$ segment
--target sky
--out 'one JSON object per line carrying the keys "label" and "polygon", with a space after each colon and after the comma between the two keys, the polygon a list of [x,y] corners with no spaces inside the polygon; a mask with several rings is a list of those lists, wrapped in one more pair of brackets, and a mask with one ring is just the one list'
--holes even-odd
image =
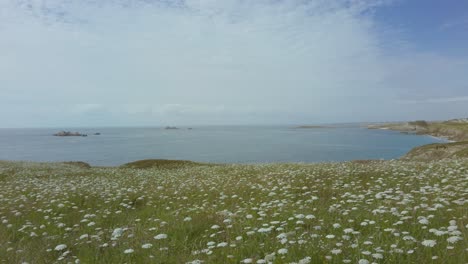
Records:
{"label": "sky", "polygon": [[468,1],[458,0],[222,0],[1,0],[0,5],[0,127],[46,127],[206,125],[301,124],[419,120],[439,120],[468,117]]}

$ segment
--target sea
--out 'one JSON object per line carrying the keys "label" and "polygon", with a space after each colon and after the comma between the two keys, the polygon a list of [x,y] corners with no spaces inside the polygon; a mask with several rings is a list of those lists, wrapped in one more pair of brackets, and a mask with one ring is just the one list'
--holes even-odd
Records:
{"label": "sea", "polygon": [[[293,126],[207,126],[181,127],[177,129],[166,129],[162,127],[90,128],[62,128],[19,129],[9,128],[0,129],[0,160],[13,160],[47,162],[70,161],[83,161],[95,166],[115,166],[142,159],[172,159],[216,163],[225,163],[328,162],[373,159],[397,159],[416,146],[446,141],[431,136],[404,134],[396,131],[368,129],[360,124],[343,124],[322,128],[297,128]],[[53,135],[61,130],[74,131],[89,135],[86,137],[58,137]]]}

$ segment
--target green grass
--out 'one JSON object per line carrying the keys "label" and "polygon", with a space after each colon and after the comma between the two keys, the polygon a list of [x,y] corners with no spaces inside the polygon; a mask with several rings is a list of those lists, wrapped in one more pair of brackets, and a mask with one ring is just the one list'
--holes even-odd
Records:
{"label": "green grass", "polygon": [[403,159],[408,159],[424,161],[438,160],[446,158],[459,158],[468,157],[467,152],[468,154],[468,141],[460,141],[462,142],[442,143],[437,143],[420,146],[413,149],[404,156]]}
{"label": "green grass", "polygon": [[[309,257],[312,263],[343,263],[346,259],[356,264],[361,258],[378,263],[465,263],[468,254],[467,229],[468,161],[464,159],[448,159],[441,161],[424,162],[402,161],[362,161],[339,163],[309,164],[225,165],[162,161],[141,161],[117,168],[92,168],[59,163],[0,162],[0,263],[73,263],[78,259],[83,263],[183,263],[198,260],[208,263],[239,263],[249,258],[255,263],[274,253],[273,263],[308,263],[304,260]],[[432,248],[422,245],[423,240],[434,240],[437,244]],[[113,231],[119,228],[125,229],[121,236],[112,238]],[[68,247],[60,251],[53,250],[61,243]],[[460,237],[460,241],[449,243],[448,237]],[[168,234],[166,239],[154,239],[159,234]],[[277,252],[281,249],[288,249],[284,256]],[[150,249],[141,248],[146,243],[152,244]],[[134,253],[124,254],[126,249],[133,249]],[[333,249],[341,250],[340,254],[332,254]],[[350,227],[354,232],[346,233]],[[434,231],[442,232],[439,237]]]}
{"label": "green grass", "polygon": [[456,152],[456,153],[453,154],[454,157],[467,158],[468,158],[468,147],[464,149]]}

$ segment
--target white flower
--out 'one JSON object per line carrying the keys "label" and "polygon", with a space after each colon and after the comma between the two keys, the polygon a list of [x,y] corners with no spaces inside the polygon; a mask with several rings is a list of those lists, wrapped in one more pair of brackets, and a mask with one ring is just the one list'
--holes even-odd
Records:
{"label": "white flower", "polygon": [[330,234],[325,237],[329,239],[335,238],[335,235]]}
{"label": "white flower", "polygon": [[315,219],[315,216],[311,214],[308,215],[304,218],[309,219]]}
{"label": "white flower", "polygon": [[194,260],[186,263],[187,264],[200,264],[204,262],[200,260]]}
{"label": "white flower", "polygon": [[286,233],[282,233],[278,235],[277,234],[276,238],[281,239],[283,239],[287,237],[287,234]]}
{"label": "white flower", "polygon": [[334,249],[330,251],[332,252],[331,253],[335,255],[337,255],[343,252],[342,251],[341,249]]}
{"label": "white flower", "polygon": [[209,246],[213,246],[217,243],[213,241],[209,241],[208,243],[207,241],[207,246],[211,247]]}
{"label": "white flower", "polygon": [[311,261],[311,257],[306,257],[306,258],[299,260],[298,264],[309,264]]}
{"label": "white flower", "polygon": [[112,239],[115,240],[117,238],[121,237],[124,231],[122,228],[118,228],[114,229],[114,230],[112,234]]}
{"label": "white flower", "polygon": [[457,236],[452,236],[448,238],[447,237],[447,242],[450,243],[456,243],[458,241],[463,240],[461,237]]}
{"label": "white flower", "polygon": [[423,218],[419,220],[419,223],[425,225],[429,224],[429,223],[428,219],[424,218]]}
{"label": "white flower", "polygon": [[433,247],[437,244],[435,240],[425,240],[421,242],[422,245],[428,247]]}
{"label": "white flower", "polygon": [[126,254],[130,254],[134,252],[134,250],[132,249],[127,249],[123,252]]}
{"label": "white flower", "polygon": [[148,249],[152,247],[152,244],[148,243],[144,244],[142,246],[143,249]]}
{"label": "white flower", "polygon": [[168,237],[167,234],[159,234],[155,236],[154,239],[159,240],[166,239]]}
{"label": "white flower", "polygon": [[369,264],[369,261],[365,259],[360,259],[358,262],[358,264]]}
{"label": "white flower", "polygon": [[218,229],[221,227],[218,225],[214,225],[210,228],[213,229]]}
{"label": "white flower", "polygon": [[85,234],[81,235],[79,239],[81,240],[84,239],[88,238],[90,236],[88,234]]}
{"label": "white flower", "polygon": [[254,261],[250,258],[248,258],[243,260],[240,262],[247,264],[251,263]]}
{"label": "white flower", "polygon": [[192,218],[190,217],[185,217],[183,221],[187,222],[192,220]]}
{"label": "white flower", "polygon": [[267,233],[271,231],[273,229],[269,228],[261,228],[256,232],[263,233]]}
{"label": "white flower", "polygon": [[288,253],[288,249],[284,248],[279,249],[277,252],[279,253],[277,254],[283,255]]}
{"label": "white flower", "polygon": [[226,242],[222,242],[218,244],[217,247],[225,247],[229,244]]}
{"label": "white flower", "polygon": [[458,229],[459,228],[455,225],[452,225],[448,227],[447,230],[450,231],[454,231]]}
{"label": "white flower", "polygon": [[297,219],[301,219],[305,217],[303,214],[297,214],[299,215],[295,215],[295,216]]}
{"label": "white flower", "polygon": [[372,257],[376,259],[383,259],[383,255],[379,253],[375,253],[371,255],[373,256]]}
{"label": "white flower", "polygon": [[68,247],[64,244],[59,244],[61,245],[58,245],[55,247],[55,251],[61,251],[67,248]]}

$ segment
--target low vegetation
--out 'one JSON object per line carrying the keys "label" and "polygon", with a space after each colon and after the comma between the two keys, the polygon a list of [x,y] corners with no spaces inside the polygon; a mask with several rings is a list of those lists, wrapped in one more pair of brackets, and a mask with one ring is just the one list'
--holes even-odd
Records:
{"label": "low vegetation", "polygon": [[88,168],[74,164],[52,163],[0,162],[0,258],[3,263],[301,263],[465,263],[468,256],[468,159],[452,158],[439,161],[422,162],[410,161],[363,161],[339,163],[309,164],[235,165],[210,165],[187,162],[142,161],[115,168]]}
{"label": "low vegetation", "polygon": [[422,161],[429,161],[442,159],[449,158],[457,158],[468,157],[468,141],[461,141],[463,142],[445,143],[440,143],[430,144],[414,148],[403,157],[403,159],[417,160]]}

